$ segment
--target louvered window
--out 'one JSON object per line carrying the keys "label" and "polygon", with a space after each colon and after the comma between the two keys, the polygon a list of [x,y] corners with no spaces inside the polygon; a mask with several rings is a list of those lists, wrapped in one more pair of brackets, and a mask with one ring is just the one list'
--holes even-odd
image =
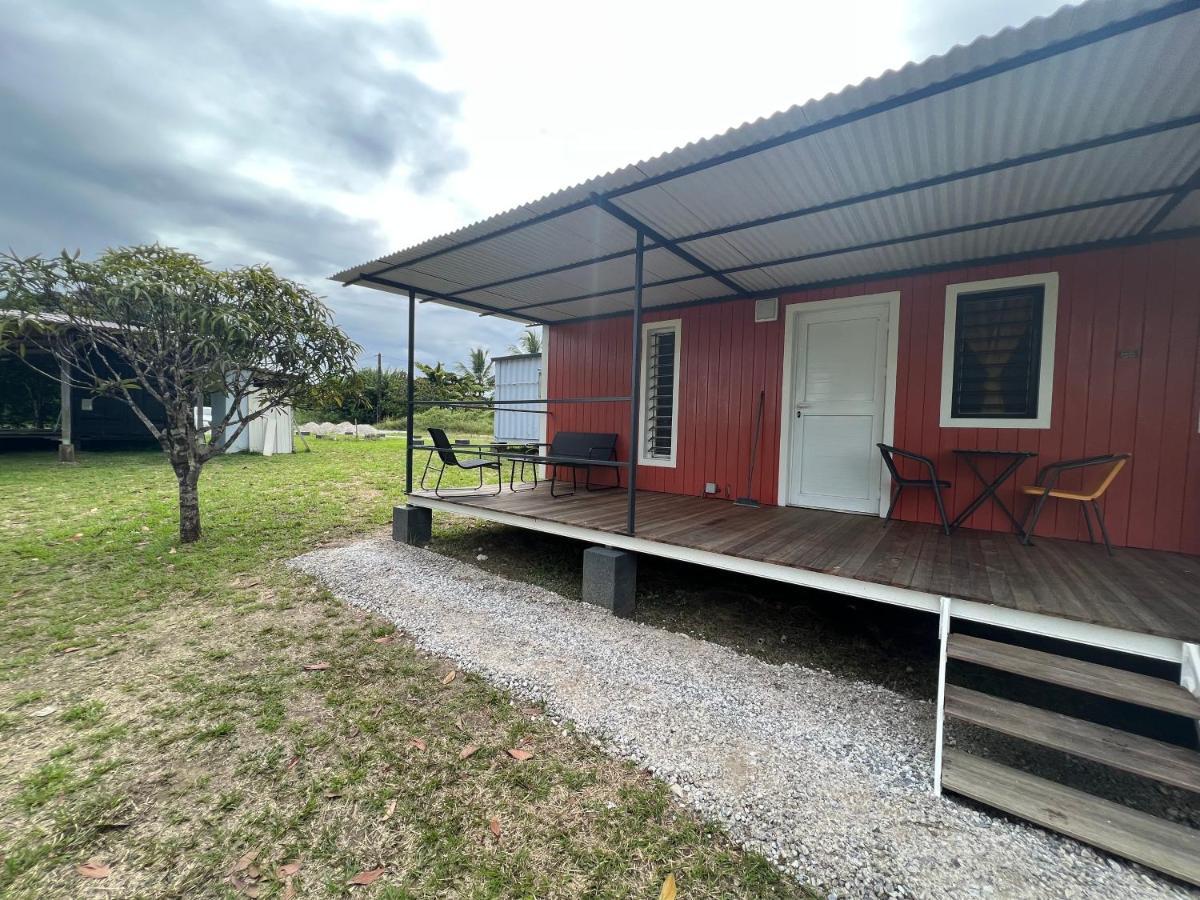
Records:
{"label": "louvered window", "polygon": [[644,331],[643,354],[643,408],[641,450],[640,456],[643,463],[665,465],[673,464],[676,446],[677,384],[679,352],[679,326],[677,322],[649,324]]}
{"label": "louvered window", "polygon": [[1044,286],[1036,286],[958,295],[955,321],[952,402],[952,416],[956,418],[1036,419],[1038,415],[1044,296]]}

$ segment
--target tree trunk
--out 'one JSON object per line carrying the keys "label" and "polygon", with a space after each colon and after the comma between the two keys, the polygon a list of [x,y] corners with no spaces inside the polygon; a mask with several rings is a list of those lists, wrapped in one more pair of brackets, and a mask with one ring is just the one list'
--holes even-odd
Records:
{"label": "tree trunk", "polygon": [[196,465],[184,469],[177,475],[179,487],[180,537],[181,543],[190,543],[198,541],[201,536],[200,511],[199,507],[198,486],[200,467]]}

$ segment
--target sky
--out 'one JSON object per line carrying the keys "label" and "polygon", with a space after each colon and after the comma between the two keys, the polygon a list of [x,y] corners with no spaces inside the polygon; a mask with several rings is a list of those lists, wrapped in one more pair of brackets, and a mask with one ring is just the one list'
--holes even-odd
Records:
{"label": "sky", "polygon": [[[382,352],[385,367],[404,367],[407,343],[405,302],[395,295],[327,281],[331,273],[414,244],[599,174],[858,82],[1057,9],[1060,0],[841,0],[837,3],[732,2],[414,2],[367,0],[0,0],[0,247],[24,255],[79,249],[86,257],[110,246],[156,241],[191,250],[219,267],[266,263],[324,295],[339,324],[362,346],[364,363]],[[474,345],[501,356],[521,333],[517,324],[425,303],[418,311],[417,354],[421,361],[459,362]]]}

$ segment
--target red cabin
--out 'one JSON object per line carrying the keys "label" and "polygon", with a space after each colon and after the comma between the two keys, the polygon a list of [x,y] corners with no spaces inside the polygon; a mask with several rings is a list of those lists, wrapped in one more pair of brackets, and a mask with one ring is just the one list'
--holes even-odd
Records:
{"label": "red cabin", "polygon": [[[1087,3],[597,178],[334,277],[407,297],[410,322],[418,299],[545,327],[545,446],[473,448],[500,471],[481,491],[423,491],[411,482],[395,522],[398,539],[427,538],[431,511],[456,512],[599,545],[584,554],[585,596],[621,612],[633,602],[636,553],[665,557],[937,614],[943,655],[1030,674],[1020,635],[1054,637],[1066,648],[1034,668],[1045,681],[1075,669],[1070,646],[1098,647],[1179,666],[1158,707],[1200,715],[1200,214],[1200,10],[1195,3]],[[941,713],[956,714],[940,698],[934,782],[989,802],[986,764],[941,755]],[[1014,637],[972,643],[955,632],[960,621],[992,626]],[[1084,823],[1072,833],[1139,859]],[[1172,874],[1200,880],[1194,857]],[[1096,682],[1123,683],[1116,668]],[[1008,810],[1037,819],[1029,803]]]}

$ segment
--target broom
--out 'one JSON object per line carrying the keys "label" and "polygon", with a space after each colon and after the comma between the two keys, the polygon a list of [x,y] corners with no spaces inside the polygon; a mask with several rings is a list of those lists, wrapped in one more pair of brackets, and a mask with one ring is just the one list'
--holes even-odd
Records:
{"label": "broom", "polygon": [[757,508],[761,505],[752,497],[753,487],[753,477],[763,419],[765,396],[765,390],[760,390],[758,405],[750,455],[746,495],[735,499],[735,505],[752,508]]}

